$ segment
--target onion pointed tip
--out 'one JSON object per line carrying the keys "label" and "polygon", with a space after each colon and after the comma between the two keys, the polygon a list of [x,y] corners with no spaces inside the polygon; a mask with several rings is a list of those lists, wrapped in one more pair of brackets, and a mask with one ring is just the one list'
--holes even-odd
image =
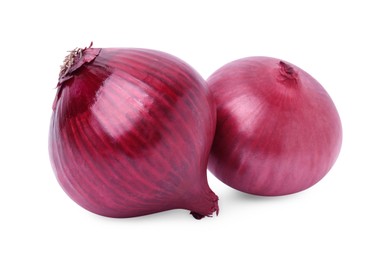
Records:
{"label": "onion pointed tip", "polygon": [[[195,212],[192,212],[191,210],[190,214],[196,219],[199,220],[205,217],[205,216],[199,213]],[[210,215],[209,217],[211,217]]]}
{"label": "onion pointed tip", "polygon": [[298,73],[293,66],[283,61],[279,61],[279,72],[278,81],[282,82],[285,86],[294,88],[297,87],[298,87]]}
{"label": "onion pointed tip", "polygon": [[199,220],[205,217],[213,217],[211,216],[215,213],[216,216],[218,216],[219,212],[218,200],[219,200],[217,196],[215,194],[214,204],[210,210],[211,211],[207,214],[203,214],[193,211],[190,212],[190,213],[195,219]]}

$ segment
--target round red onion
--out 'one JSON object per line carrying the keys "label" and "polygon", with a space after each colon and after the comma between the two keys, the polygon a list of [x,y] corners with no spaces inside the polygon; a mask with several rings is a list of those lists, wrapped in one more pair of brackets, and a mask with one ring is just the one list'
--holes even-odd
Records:
{"label": "round red onion", "polygon": [[209,160],[209,169],[217,177],[226,184],[240,191],[257,195],[283,195],[298,192],[310,187],[322,179],[332,167],[338,157],[342,140],[342,129],[340,119],[334,103],[323,87],[310,75],[301,69],[290,63],[269,57],[250,57],[231,62],[213,73],[208,80],[209,88],[212,92],[217,106],[217,127],[213,145]]}
{"label": "round red onion", "polygon": [[145,49],[123,48],[95,48],[76,49],[68,55],[62,68],[50,126],[49,145],[50,159],[58,181],[66,193],[77,203],[86,209],[97,214],[110,217],[134,217],[174,209],[188,209],[196,219],[218,213],[218,198],[209,188],[206,172],[209,153],[215,130],[216,114],[212,99],[205,82],[198,73],[180,59],[162,52]]}

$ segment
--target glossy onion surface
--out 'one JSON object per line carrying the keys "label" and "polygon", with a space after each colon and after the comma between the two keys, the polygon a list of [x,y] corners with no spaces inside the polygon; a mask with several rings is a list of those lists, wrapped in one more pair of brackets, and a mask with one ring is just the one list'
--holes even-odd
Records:
{"label": "glossy onion surface", "polygon": [[89,211],[108,217],[134,217],[174,209],[187,209],[198,219],[218,212],[217,197],[208,187],[206,171],[209,153],[215,130],[215,109],[204,80],[187,64],[171,55],[153,50],[122,48],[85,48],[71,53],[62,68],[50,126],[49,151],[52,165],[58,181],[66,193],[77,203]]}
{"label": "glossy onion surface", "polygon": [[209,170],[224,183],[240,191],[257,195],[283,195],[298,192],[310,187],[322,179],[332,167],[336,160],[340,151],[342,139],[342,130],[340,118],[333,102],[323,87],[310,75],[301,69],[290,63],[269,57],[250,57],[231,62],[213,73],[208,80],[209,89],[213,92],[217,107],[217,127],[209,162]]}

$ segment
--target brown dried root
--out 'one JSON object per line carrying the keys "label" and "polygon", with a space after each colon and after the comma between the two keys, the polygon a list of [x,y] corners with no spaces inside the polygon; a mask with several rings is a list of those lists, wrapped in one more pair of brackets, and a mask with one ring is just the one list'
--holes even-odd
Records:
{"label": "brown dried root", "polygon": [[81,48],[75,48],[74,50],[68,51],[69,53],[64,59],[63,63],[60,68],[59,78],[67,74],[74,63],[75,61],[75,59],[81,59],[82,57],[83,51],[89,48],[91,48],[93,43],[91,42],[90,46],[89,47]]}

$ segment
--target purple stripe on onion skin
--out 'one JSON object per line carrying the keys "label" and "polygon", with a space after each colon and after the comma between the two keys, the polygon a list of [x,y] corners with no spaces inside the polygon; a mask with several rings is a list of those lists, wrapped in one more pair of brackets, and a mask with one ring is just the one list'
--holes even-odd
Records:
{"label": "purple stripe on onion skin", "polygon": [[[126,158],[122,159],[118,156],[114,157],[110,156],[101,160],[98,169],[100,169],[102,174],[99,175],[100,180],[107,186],[103,196],[105,203],[102,205],[109,205],[113,206],[111,210],[110,216],[130,216],[130,208],[138,208],[142,204],[144,203],[143,200],[137,199],[134,195],[138,193],[137,187],[139,186],[126,185],[127,181],[124,175],[119,174],[124,171],[130,172],[131,165],[126,163],[127,162]],[[97,151],[97,148],[102,149],[106,149],[107,151],[114,150],[114,147],[103,147],[106,145],[101,146],[100,138],[95,136],[91,127],[84,127],[86,131],[81,133],[87,139],[91,156],[100,156]],[[142,179],[141,185],[145,190],[146,184],[145,179]],[[106,201],[109,197],[114,203]],[[98,144],[98,147],[95,147],[95,140]],[[130,207],[126,206],[130,204]],[[130,201],[130,203],[126,202]]]}
{"label": "purple stripe on onion skin", "polygon": [[[60,127],[60,120],[58,123],[54,124],[54,128],[50,129],[54,134],[53,146],[53,150],[57,151],[58,157],[53,157],[53,162],[60,161],[55,165],[60,165],[61,169],[60,173],[65,173],[63,174],[56,174],[60,184],[63,186],[65,191],[72,197],[82,197],[84,198],[88,195],[78,188],[78,183],[73,182],[69,175],[68,165],[71,165],[75,158],[72,153],[72,149],[67,147],[71,144],[71,139],[68,137],[69,131],[66,131]],[[53,122],[55,122],[58,115],[62,115],[63,107],[62,100],[66,100],[67,91],[62,91],[62,97],[58,103],[57,108],[53,116]],[[67,123],[65,127],[68,127]]]}
{"label": "purple stripe on onion skin", "polygon": [[[192,91],[192,89],[187,89],[189,90],[183,94],[187,97],[186,101],[190,102],[190,108],[194,105],[193,111],[196,111],[200,109],[197,105],[196,99],[203,100],[202,96],[207,95],[207,87],[203,88],[199,86],[206,86],[206,83],[198,81],[196,75],[193,75],[193,71],[188,70],[184,69],[179,69],[175,75],[167,72],[168,71],[172,71],[172,66],[165,62],[164,65],[164,71],[154,70],[153,75],[152,73],[153,77],[160,78],[163,80],[167,80],[166,83],[167,84],[173,83],[175,86],[183,89],[185,85],[195,86],[197,91]],[[184,66],[188,66],[181,61],[177,65]],[[175,64],[175,61],[172,62]]]}
{"label": "purple stripe on onion skin", "polygon": [[[119,200],[120,196],[115,191],[112,187],[109,187],[109,181],[105,179],[106,173],[109,172],[108,176],[112,176],[110,169],[104,169],[101,164],[102,160],[96,161],[92,159],[94,158],[90,155],[89,148],[87,146],[88,142],[85,140],[83,140],[84,136],[79,130],[84,126],[80,126],[76,120],[71,120],[70,122],[74,136],[74,146],[72,150],[77,152],[75,162],[79,168],[79,171],[77,175],[72,174],[72,177],[79,183],[85,183],[82,187],[88,195],[88,199],[93,201],[96,204],[103,202],[103,205],[108,205],[115,208],[119,205],[116,205],[114,200],[109,200],[105,195],[106,192],[110,193]],[[82,171],[88,172],[92,172],[92,175],[86,174]],[[72,170],[73,173],[77,171]]]}
{"label": "purple stripe on onion skin", "polygon": [[[194,98],[202,98],[200,97],[207,89],[200,87],[205,84],[204,81],[197,81],[196,73],[194,76],[191,70],[187,78],[185,74],[187,70],[187,66],[183,63],[180,62],[178,63],[167,64],[167,62],[162,62],[162,69],[155,67],[149,70],[147,64],[152,62],[147,56],[141,57],[139,52],[132,54],[132,58],[136,63],[136,68],[139,69],[146,67],[147,69],[147,73],[153,77],[163,81],[167,86],[168,84],[177,95],[181,96],[185,94],[186,86],[190,86],[187,90],[194,94],[195,92],[200,95]],[[176,71],[173,67],[174,65],[184,66],[184,69],[180,69]],[[194,87],[194,92],[191,92],[191,87]],[[178,92],[182,89],[183,94]],[[147,78],[142,78],[145,82]],[[161,63],[161,61],[157,61],[157,63]],[[171,71],[174,73],[167,73]],[[156,87],[155,83],[153,87]],[[167,61],[169,59],[164,59]]]}
{"label": "purple stripe on onion skin", "polygon": [[[202,83],[200,79],[199,81],[197,76],[197,72],[191,69],[185,69],[189,67],[189,65],[183,61],[172,58],[166,55],[166,56],[161,57],[168,62],[163,62],[163,65],[166,70],[167,71],[171,71],[176,72],[171,74],[177,74],[179,79],[178,81],[186,82],[190,82],[194,85],[199,87]],[[144,49],[137,49],[139,50],[135,52],[134,56],[138,56],[145,57],[150,60],[152,55],[153,55],[151,51]],[[178,69],[175,70],[175,65],[178,65]],[[168,72],[163,74],[167,77],[168,76]]]}
{"label": "purple stripe on onion skin", "polygon": [[89,207],[94,208],[97,206],[93,201],[88,198],[91,195],[83,189],[79,182],[75,181],[72,176],[74,171],[70,169],[68,165],[74,165],[74,163],[76,156],[73,155],[73,149],[69,146],[71,138],[68,137],[69,131],[63,131],[59,140],[62,146],[57,149],[59,157],[54,160],[60,160],[63,165],[62,171],[56,175],[58,179],[60,184],[68,195],[78,203],[83,204],[85,203],[89,205]]}
{"label": "purple stripe on onion skin", "polygon": [[[59,120],[56,120],[58,115],[62,115],[62,106],[61,102],[56,106],[57,108],[54,113],[52,117],[51,135],[53,138],[50,142],[52,146],[53,155],[51,157],[51,163],[58,168],[55,173],[61,185],[68,185],[63,189],[68,193],[69,193],[72,198],[72,192],[77,192],[74,186],[75,184],[71,183],[71,182],[66,174],[57,174],[60,173],[67,172],[66,166],[71,162],[71,151],[64,153],[64,151],[68,151],[66,149],[66,144],[68,144],[68,139],[65,132],[61,129],[60,125],[61,125]],[[81,196],[78,193],[77,196]]]}
{"label": "purple stripe on onion skin", "polygon": [[[151,183],[146,184],[146,179],[141,179],[141,184],[137,186],[128,185],[128,186],[124,185],[124,176],[118,176],[115,171],[117,166],[122,167],[126,171],[130,171],[129,166],[131,165],[124,165],[125,160],[119,160],[120,156],[117,158],[110,157],[100,161],[96,169],[93,169],[94,176],[98,178],[96,183],[93,183],[94,187],[98,189],[94,192],[102,193],[103,198],[103,205],[110,205],[111,210],[104,206],[106,212],[111,212],[103,214],[114,217],[127,217],[132,216],[130,212],[130,208],[134,208],[134,211],[141,207],[141,205],[152,204],[143,200],[143,197],[136,198],[138,193],[139,194],[146,190],[146,185],[150,189]],[[90,133],[81,131],[79,127],[79,135],[87,139]],[[131,190],[136,187],[142,187],[142,192],[135,190]],[[83,140],[84,144],[91,144],[92,140]],[[83,125],[82,129],[92,129]],[[92,151],[91,146],[89,146],[87,150]],[[136,176],[136,182],[138,181],[140,176]],[[105,189],[99,189],[105,185]],[[93,156],[90,151],[89,156]],[[83,154],[83,157],[87,158],[88,157]],[[130,197],[130,202],[126,199]],[[98,203],[102,202],[98,198]],[[92,161],[87,164],[92,164]],[[113,150],[115,148],[109,148]],[[96,152],[95,156],[98,156]],[[100,179],[101,183],[98,183]],[[91,194],[95,194],[92,191]],[[129,207],[125,206],[129,204]],[[96,213],[100,213],[97,210]],[[95,173],[99,172],[99,174]]]}
{"label": "purple stripe on onion skin", "polygon": [[[51,127],[50,136],[49,147],[50,157],[51,163],[55,173],[61,172],[65,172],[64,167],[65,162],[63,163],[64,162],[66,157],[60,152],[64,150],[63,149],[63,148],[61,140],[58,136],[56,129],[56,125],[53,116],[51,120]],[[65,174],[55,174],[56,177],[61,185],[64,185],[65,182],[68,188],[64,188],[68,194],[70,190],[74,190],[73,186],[70,182]]]}
{"label": "purple stripe on onion skin", "polygon": [[[114,107],[114,102],[110,102],[110,108],[108,109],[111,113],[107,115],[103,116],[104,120],[100,121],[101,119],[99,115],[99,123],[100,127],[96,127],[94,123],[93,128],[100,128],[107,124],[112,125],[116,124],[116,122],[112,122],[120,119],[113,117],[121,112],[118,107]],[[118,159],[122,156],[114,157],[110,157],[108,160],[112,163],[120,168],[127,169],[125,170],[129,171],[135,160],[130,160],[125,154],[124,159],[120,160]],[[122,143],[125,144],[124,140],[116,142],[116,139],[112,138],[107,142],[110,146],[109,150],[112,152],[117,149],[120,149]],[[140,186],[146,190],[145,186],[151,186],[152,184],[151,182],[146,185],[147,180],[148,181],[152,179],[143,179],[143,177],[141,181],[142,183]],[[107,94],[103,96],[103,100],[107,101],[111,98],[108,98],[108,94]],[[102,114],[103,110],[99,111],[94,109],[94,114]],[[129,143],[131,144],[137,140],[137,138],[130,139]],[[143,163],[141,163],[142,170],[148,171]],[[121,179],[124,180],[124,176],[120,176]],[[87,133],[86,136],[90,136],[90,133]],[[107,93],[111,93],[110,89]],[[101,135],[105,135],[104,131]],[[131,148],[129,145],[125,147]],[[140,178],[140,176],[136,176],[136,178]],[[130,128],[135,130],[135,127]],[[126,149],[121,151],[128,151]],[[146,160],[145,156],[142,158]],[[129,151],[131,153],[135,151]],[[143,143],[137,145],[142,145]],[[129,162],[128,164],[125,162]],[[121,170],[122,173],[122,169]]]}
{"label": "purple stripe on onion skin", "polygon": [[183,118],[183,117],[182,116],[182,118]]}
{"label": "purple stripe on onion skin", "polygon": [[[163,99],[165,95],[159,96],[158,92],[154,91],[153,89],[149,89],[149,94],[155,99],[159,98],[159,97]],[[185,116],[178,117],[185,121],[184,122],[179,125],[182,127],[186,125],[185,119],[186,120],[187,117]],[[195,133],[188,128],[184,130],[190,133],[190,136],[194,135]],[[163,84],[167,84],[164,86],[171,86],[174,84],[175,86],[175,82],[167,82]],[[151,78],[156,79],[154,75],[150,74],[147,77],[148,80],[151,75]],[[185,141],[188,143],[190,140],[190,138],[185,137]],[[172,107],[170,107],[169,110],[172,111]],[[163,104],[163,102],[162,102],[159,104]],[[172,105],[171,103],[170,105]]]}
{"label": "purple stripe on onion skin", "polygon": [[[189,124],[186,120],[192,116],[195,117],[194,113],[191,115],[179,115],[181,116],[177,118],[182,120],[183,121],[179,124],[182,128],[185,126]],[[185,131],[187,135],[183,136],[186,142],[189,142],[191,136],[192,136],[196,134],[196,132],[189,128],[184,128]],[[154,75],[150,74],[149,75],[146,79],[146,80],[148,84],[153,84],[158,85],[158,83],[156,83],[152,80],[161,80]],[[166,82],[162,84],[171,85],[176,84],[172,81],[168,82],[163,79],[161,79],[162,82]],[[186,100],[187,92],[184,95],[183,99],[184,104],[186,104]],[[163,94],[160,98],[165,99]],[[185,110],[185,109],[179,109],[180,111],[181,112]],[[197,114],[198,113],[202,113],[199,111],[195,110]],[[199,150],[198,146],[197,148],[196,146],[195,151]],[[191,109],[187,109],[188,110],[190,114]],[[204,100],[204,96],[200,99]],[[199,101],[195,100],[194,102],[196,103]],[[172,107],[170,107],[171,112],[172,111]],[[174,104],[170,104],[170,105],[175,106]],[[162,90],[158,90],[156,91],[160,91]],[[176,114],[177,116],[180,114]],[[150,81],[148,80],[153,79]]]}
{"label": "purple stripe on onion skin", "polygon": [[[68,154],[72,154],[74,151],[79,150],[79,153],[83,153],[76,156],[72,156],[72,164],[76,162],[76,161],[79,157],[85,159],[87,158],[87,151],[91,147],[87,147],[87,149],[81,149],[81,145],[87,143],[87,142],[82,141],[80,142],[78,141],[73,144],[77,144],[77,148],[68,148]],[[77,185],[76,191],[81,193],[83,197],[86,197],[93,194],[98,194],[98,191],[92,191],[83,192],[81,187]],[[77,136],[85,136],[85,135],[81,133],[83,128],[85,126],[78,123],[75,125],[80,125],[82,126],[77,129],[73,130],[72,133],[77,133]],[[97,164],[97,168],[93,168],[94,175],[98,173],[98,169],[102,166],[98,165]],[[91,187],[95,186],[94,183],[87,182],[89,183],[84,186],[85,187]],[[92,197],[89,197],[88,199],[96,202],[100,200]],[[84,182],[87,176],[83,175],[82,183],[83,182]],[[93,166],[92,162],[88,162],[87,165],[89,166]],[[98,175],[101,180],[102,178],[103,174],[99,173]],[[69,124],[72,125],[73,118],[69,120]],[[103,185],[107,185],[109,183],[105,181]],[[67,143],[71,143],[73,141],[69,140],[68,139]],[[61,158],[65,158],[65,156],[61,156]],[[71,176],[70,172],[67,176]],[[114,191],[114,188],[109,190]],[[101,187],[94,187],[98,189]],[[67,163],[68,166],[71,163]],[[104,172],[107,169],[103,169]],[[80,182],[79,180],[78,182],[74,182],[76,183]],[[69,181],[72,182],[73,184],[73,181]],[[75,136],[75,134],[72,135]],[[77,138],[74,139],[77,140]],[[72,131],[67,131],[70,132]],[[117,197],[119,196],[114,196]]]}
{"label": "purple stripe on onion skin", "polygon": [[[172,91],[179,96],[186,95],[186,91],[182,94],[179,89],[185,89],[185,86],[195,86],[197,91],[199,90],[196,94],[200,93],[199,96],[193,97],[196,98],[202,99],[202,95],[206,94],[207,89],[198,87],[205,84],[205,82],[195,80],[197,79],[196,75],[192,75],[192,71],[186,75],[185,74],[189,71],[186,64],[181,62],[177,63],[174,61],[170,62],[170,60],[164,57],[161,58],[168,62],[161,62],[160,60],[156,60],[156,63],[154,64],[154,68],[150,69],[148,65],[154,60],[153,55],[140,55],[143,54],[147,54],[146,50],[137,49],[139,50],[130,54],[129,60],[132,62],[135,62],[135,68],[131,69],[141,71],[146,70],[147,74],[150,78],[145,75],[141,75],[145,78],[141,78],[144,82],[151,83],[148,85],[156,86],[159,84],[151,84],[152,83],[147,81],[151,78],[160,80],[166,86],[172,87],[167,89]],[[177,73],[166,73],[169,71],[175,72],[175,65],[185,66],[183,70],[181,69],[177,70]],[[162,64],[163,70],[160,70],[155,64]],[[170,95],[163,95],[164,99],[170,97]],[[188,88],[190,95],[195,93]],[[172,76],[175,74],[178,74],[177,78]],[[174,67],[168,64],[169,61]],[[116,61],[117,65],[119,64],[119,61]],[[123,59],[123,66],[125,63]],[[113,63],[115,67],[115,60]],[[129,68],[125,68],[126,70]],[[194,82],[193,84],[190,82]]]}
{"label": "purple stripe on onion skin", "polygon": [[[108,103],[111,107],[108,109],[109,113],[104,115],[104,111],[108,111],[102,109],[98,110],[96,105],[93,110],[94,118],[97,117],[97,121],[104,134],[110,136],[110,140],[109,143],[113,146],[111,149],[111,154],[115,149],[123,152],[126,161],[130,161],[129,165],[134,163],[135,158],[140,159],[140,158],[145,159],[144,155],[138,158],[134,151],[141,148],[145,144],[143,140],[139,140],[134,133],[136,126],[134,122],[130,125],[133,125],[129,128],[129,132],[121,132],[125,130],[123,129],[119,130],[119,126],[116,126],[120,123],[118,118],[113,116],[120,113],[123,111],[119,111],[119,108],[113,106],[113,102]],[[108,125],[113,126],[115,125],[115,130],[108,129],[107,132],[105,127]],[[107,94],[103,96],[103,102],[108,102],[109,99]],[[114,136],[113,137],[114,133],[121,133],[121,136]],[[125,146],[121,144],[127,143],[128,144]],[[147,181],[143,179],[143,184]],[[125,123],[126,127],[128,125],[126,121]],[[147,179],[148,182],[151,179]],[[123,147],[127,149],[122,149]],[[110,90],[107,92],[111,92]],[[142,186],[146,187],[146,185]]]}
{"label": "purple stripe on onion skin", "polygon": [[[124,124],[125,128],[120,131],[127,130],[127,125],[133,125],[130,128],[130,145],[125,147],[125,151],[129,149],[128,153],[137,156],[142,153],[146,153],[146,146],[150,145],[153,146],[158,142],[165,140],[169,143],[173,143],[182,141],[178,138],[179,134],[177,130],[172,136],[171,130],[167,128],[167,124],[168,118],[155,115],[152,116],[148,113],[150,108],[134,107],[126,105],[126,108],[130,113],[124,112],[125,116],[119,120],[126,121]],[[110,81],[108,93],[105,94],[105,100],[110,100],[111,107],[115,107],[115,110],[119,110],[119,106],[118,102],[113,102],[115,96],[118,100],[119,96],[124,102],[124,96],[123,91],[114,94],[115,91],[111,88],[119,84],[111,84],[115,81]],[[159,165],[162,168],[169,168],[173,165],[159,153],[152,153],[153,156],[159,155],[151,160],[147,160],[147,163],[151,164],[151,162],[162,162],[167,164]],[[145,122],[132,119],[130,115],[132,112],[136,118],[139,110],[140,112],[143,108],[143,116],[149,116]],[[153,125],[157,125],[162,127],[153,128]],[[178,152],[178,148],[174,148],[174,152]],[[153,109],[156,111],[162,111],[162,109]],[[189,157],[186,157],[185,161],[189,161]],[[127,143],[122,140],[121,144]],[[113,117],[114,113],[108,116]],[[122,121],[117,123],[122,125]],[[133,142],[138,144],[133,146]],[[125,88],[118,88],[122,90]],[[135,99],[138,97],[131,97]],[[162,122],[158,120],[161,118]],[[110,125],[116,124],[115,122]],[[139,148],[142,152],[138,151]],[[144,136],[143,133],[147,133]],[[164,145],[166,142],[162,142]],[[133,152],[132,149],[136,149]],[[136,154],[132,153],[136,152]]]}
{"label": "purple stripe on onion skin", "polygon": [[[102,130],[97,130],[102,128],[95,122],[90,124],[90,128],[88,128],[87,135],[90,139],[103,143],[104,146],[107,147],[106,150],[111,152],[111,156],[105,159],[121,168],[121,173],[134,172],[141,172],[141,165],[137,165],[134,160],[129,159],[130,155],[125,153],[117,156],[112,156],[113,152],[117,149],[121,149],[119,145],[109,139],[106,140],[106,136]],[[135,181],[142,180],[142,185],[138,186],[132,186],[129,180],[132,176],[128,175],[118,175],[121,180],[122,192],[129,194],[135,199],[135,193],[143,193],[148,187],[144,184],[147,182],[139,178]],[[144,202],[137,201],[136,204],[142,203]],[[127,182],[127,185],[126,185],[122,182]],[[100,148],[103,149],[103,147]]]}
{"label": "purple stripe on onion skin", "polygon": [[[90,169],[93,173],[92,177],[85,174],[83,175],[85,178],[89,177],[92,183],[94,188],[98,188],[93,192],[103,192],[103,190],[100,190],[100,186],[106,189],[104,192],[110,193],[118,200],[122,199],[118,191],[112,188],[114,186],[110,186],[114,180],[119,179],[119,174],[116,173],[114,169],[116,164],[110,164],[107,160],[103,160],[104,158],[100,160],[95,161],[93,157],[100,155],[98,152],[98,149],[94,149],[93,140],[89,139],[88,131],[85,131],[90,128],[87,122],[80,122],[77,117],[76,119],[72,121],[74,125],[74,130],[77,134],[75,140],[79,140],[76,143],[79,154],[86,164],[85,166]],[[102,149],[99,142],[97,148]],[[103,198],[107,198],[104,195]]]}
{"label": "purple stripe on onion skin", "polygon": [[[160,111],[165,111],[164,115],[167,116],[169,112],[174,110],[173,107],[175,103],[178,100],[175,100],[171,101],[166,99],[164,94],[160,95],[160,94],[162,90],[157,90],[155,89],[150,85],[142,81],[137,80],[140,82],[137,82],[138,87],[139,87],[145,90],[148,95],[149,96],[150,96],[154,103],[158,104],[157,108],[160,108]],[[131,81],[132,77],[133,76],[127,75],[129,74],[125,75],[124,71],[121,73],[116,73],[121,76],[124,80]],[[149,73],[146,77],[146,78],[150,77],[153,78]],[[182,116],[179,118],[183,118]],[[185,125],[181,125],[182,127]],[[168,86],[165,87],[168,88]],[[163,90],[165,90],[164,87]]]}

